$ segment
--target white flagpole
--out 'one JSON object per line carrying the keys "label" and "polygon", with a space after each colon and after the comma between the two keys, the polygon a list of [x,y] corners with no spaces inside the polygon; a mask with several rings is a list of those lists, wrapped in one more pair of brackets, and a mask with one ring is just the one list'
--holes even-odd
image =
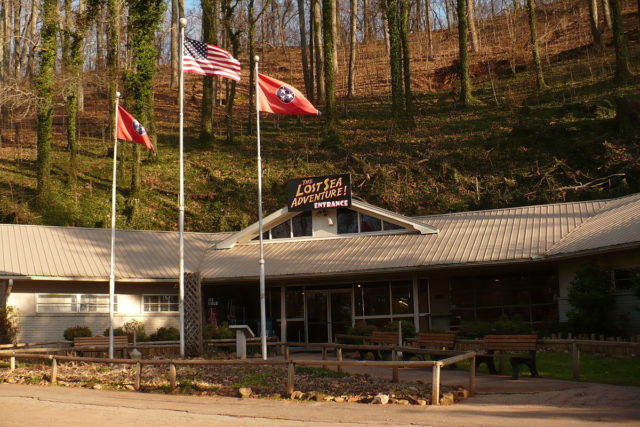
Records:
{"label": "white flagpole", "polygon": [[185,18],[180,18],[179,22],[180,26],[180,38],[179,43],[180,47],[179,70],[179,101],[180,105],[179,120],[179,142],[180,160],[179,209],[179,311],[180,333],[180,357],[185,358],[184,295],[184,163],[183,144],[184,134],[183,130],[184,120],[184,82],[183,67],[184,45],[184,31],[187,21]]}
{"label": "white flagpole", "polygon": [[260,304],[261,326],[261,338],[262,356],[263,360],[267,360],[266,314],[265,289],[265,268],[263,236],[263,220],[262,197],[262,174],[261,157],[260,134],[260,110],[258,92],[258,83],[259,79],[258,72],[259,56],[255,56],[255,84],[257,139],[257,154],[258,176],[258,208],[259,230],[259,258],[260,290]]}
{"label": "white flagpole", "polygon": [[114,319],[114,305],[115,283],[115,240],[116,218],[116,197],[117,175],[117,162],[118,142],[117,138],[118,116],[118,111],[120,92],[116,92],[115,105],[115,119],[113,131],[114,142],[113,163],[112,196],[111,231],[110,273],[109,284],[109,359],[113,359],[114,355],[114,331],[113,327]]}

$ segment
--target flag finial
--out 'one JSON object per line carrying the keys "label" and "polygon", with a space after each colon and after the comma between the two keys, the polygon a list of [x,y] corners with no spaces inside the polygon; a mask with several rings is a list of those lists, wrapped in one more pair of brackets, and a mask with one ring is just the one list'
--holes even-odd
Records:
{"label": "flag finial", "polygon": [[260,61],[260,57],[257,55],[255,55],[254,58],[255,62],[259,62]]}
{"label": "flag finial", "polygon": [[187,24],[187,22],[186,18],[180,18],[179,23],[181,28],[185,28]]}

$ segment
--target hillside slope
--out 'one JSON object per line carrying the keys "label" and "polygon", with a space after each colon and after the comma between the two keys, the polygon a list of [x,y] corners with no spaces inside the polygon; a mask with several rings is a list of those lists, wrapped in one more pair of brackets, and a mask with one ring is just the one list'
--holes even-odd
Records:
{"label": "hillside slope", "polygon": [[[322,118],[265,116],[262,122],[265,211],[271,211],[284,205],[287,178],[350,171],[356,195],[368,202],[411,215],[616,196],[640,191],[640,138],[620,133],[614,121],[616,98],[640,93],[640,78],[619,89],[611,85],[613,59],[610,44],[602,56],[590,50],[584,3],[560,1],[540,11],[546,78],[552,89],[540,95],[534,94],[534,76],[527,68],[526,40],[518,45],[516,62],[517,74],[512,75],[509,60],[513,58],[508,29],[503,17],[482,23],[482,34],[496,36],[491,48],[473,56],[475,92],[484,105],[468,110],[458,109],[453,92],[456,37],[444,31],[435,34],[436,55],[426,62],[423,34],[412,35],[413,82],[416,89],[417,129],[407,132],[392,129],[389,118],[388,66],[382,41],[360,48],[357,98],[338,100],[344,141],[340,148],[321,146]],[[9,144],[0,149],[0,222],[31,223],[101,227],[110,224],[111,142],[103,135],[107,117],[103,77],[96,73],[85,76],[86,102],[80,128],[82,146],[77,187],[69,187],[66,177],[67,159],[63,110],[56,111],[56,144],[54,152],[54,194],[45,209],[35,207],[35,140],[33,116],[18,120]],[[204,142],[196,140],[201,91],[200,78],[189,75],[186,80],[186,229],[193,231],[223,231],[241,228],[257,219],[255,140],[247,128],[246,80],[240,88],[233,146],[223,142],[222,106],[217,113],[221,123],[216,141]],[[129,177],[127,166],[120,167],[118,227],[167,230],[177,229],[178,152],[176,91],[169,88],[164,70],[156,81],[156,112],[159,134],[158,157],[143,162],[143,190],[134,216],[127,221],[124,203]],[[263,52],[264,72],[303,88],[296,48]],[[632,70],[640,72],[640,34],[634,9],[628,9],[624,18],[630,43]],[[344,93],[344,80],[339,84],[339,95]],[[526,24],[513,27],[525,32]],[[125,150],[124,163],[131,156]]]}

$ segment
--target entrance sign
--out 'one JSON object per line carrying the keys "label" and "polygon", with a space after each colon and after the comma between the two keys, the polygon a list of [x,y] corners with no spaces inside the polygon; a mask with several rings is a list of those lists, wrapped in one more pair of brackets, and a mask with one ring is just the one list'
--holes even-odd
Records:
{"label": "entrance sign", "polygon": [[335,175],[312,177],[289,180],[287,185],[288,191],[288,211],[305,211],[319,209],[351,207],[351,183],[349,174]]}

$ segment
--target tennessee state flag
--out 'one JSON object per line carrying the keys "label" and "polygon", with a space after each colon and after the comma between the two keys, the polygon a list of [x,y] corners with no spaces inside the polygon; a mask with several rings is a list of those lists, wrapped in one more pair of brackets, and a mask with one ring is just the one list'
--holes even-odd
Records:
{"label": "tennessee state flag", "polygon": [[132,115],[125,110],[122,106],[118,105],[117,138],[123,140],[134,142],[140,144],[153,151],[155,150],[145,129]]}
{"label": "tennessee state flag", "polygon": [[258,102],[258,110],[275,114],[300,115],[320,115],[321,113],[297,89],[281,81],[262,74],[258,74],[257,102]]}

